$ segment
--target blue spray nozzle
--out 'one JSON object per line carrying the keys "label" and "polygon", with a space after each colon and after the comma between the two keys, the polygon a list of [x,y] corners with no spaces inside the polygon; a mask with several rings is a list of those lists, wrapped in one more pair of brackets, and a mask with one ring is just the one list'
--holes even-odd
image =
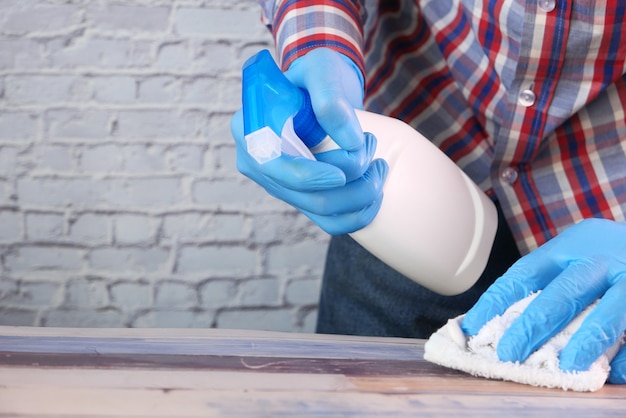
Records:
{"label": "blue spray nozzle", "polygon": [[310,148],[319,144],[326,134],[317,121],[313,112],[308,92],[292,84],[279,69],[268,50],[263,50],[247,60],[243,67],[243,82],[242,95],[244,126],[244,134],[248,135],[266,126],[273,130],[280,137],[285,122],[292,116],[295,134]]}

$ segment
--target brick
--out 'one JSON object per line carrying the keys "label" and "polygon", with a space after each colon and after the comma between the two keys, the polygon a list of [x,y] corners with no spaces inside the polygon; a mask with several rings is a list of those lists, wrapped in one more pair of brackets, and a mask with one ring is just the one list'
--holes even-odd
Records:
{"label": "brick", "polygon": [[65,31],[69,27],[81,23],[81,10],[77,5],[69,4],[43,4],[40,2],[33,7],[13,7],[3,10],[4,17],[1,32],[5,34],[12,34],[12,35],[44,32]]}
{"label": "brick", "polygon": [[67,282],[65,292],[65,297],[63,306],[67,308],[102,308],[108,306],[109,302],[107,286],[105,280],[74,279]]}
{"label": "brick", "polygon": [[102,244],[110,242],[110,226],[109,217],[105,215],[86,213],[76,215],[70,220],[68,234],[69,238],[73,241],[81,243],[84,245],[95,244]]}
{"label": "brick", "polygon": [[84,172],[119,172],[123,170],[124,164],[124,159],[121,145],[115,144],[104,144],[100,145],[89,146],[82,148],[78,160],[79,169]]}
{"label": "brick", "polygon": [[146,144],[139,145],[130,145],[126,146],[122,149],[124,158],[124,170],[131,172],[167,172],[165,156],[165,147],[160,145]]}
{"label": "brick", "polygon": [[87,10],[87,19],[93,29],[110,30],[126,30],[134,32],[149,32],[166,31],[168,24],[170,7],[160,7],[148,5],[97,3],[88,3]]}
{"label": "brick", "polygon": [[21,247],[5,254],[5,266],[9,271],[18,272],[25,272],[55,270],[76,272],[81,270],[83,266],[83,261],[84,251],[81,249],[55,246],[56,245],[30,245]]}
{"label": "brick", "polygon": [[8,181],[0,179],[0,201],[6,202],[8,203],[11,199],[12,201],[14,197],[12,194],[12,185],[13,184]]}
{"label": "brick", "polygon": [[291,309],[261,309],[239,310],[226,310],[218,313],[216,320],[217,328],[244,329],[262,330],[287,332],[293,330],[295,321]]}
{"label": "brick", "polygon": [[329,236],[302,214],[295,209],[292,208],[287,211],[275,213],[266,213],[256,214],[253,218],[251,227],[252,233],[251,241],[266,244],[289,239],[292,242],[315,239],[321,241],[327,241]]}
{"label": "brick", "polygon": [[0,280],[0,306],[8,304],[5,302],[12,299],[18,294],[19,290],[18,282],[12,280],[6,279],[2,279],[4,280]]}
{"label": "brick", "polygon": [[198,77],[182,84],[181,102],[201,105],[209,107],[212,111],[223,111],[234,112],[241,107],[241,80],[237,78],[203,77]]}
{"label": "brick", "polygon": [[210,309],[216,309],[224,307],[231,306],[235,303],[235,299],[237,292],[237,286],[235,282],[231,280],[212,280],[200,286],[199,293],[201,304],[204,307]]}
{"label": "brick", "polygon": [[36,139],[39,135],[39,119],[38,115],[25,112],[10,111],[3,110],[0,114],[0,140],[17,140],[26,141]]}
{"label": "brick", "polygon": [[76,170],[76,163],[72,154],[72,148],[62,145],[50,145],[38,143],[32,149],[29,159],[39,172],[48,170],[58,172],[70,172]]}
{"label": "brick", "polygon": [[181,242],[185,243],[192,242],[201,242],[207,239],[211,234],[210,230],[211,220],[211,214],[197,213],[191,213],[169,214],[164,216],[161,234],[161,239],[165,242]]}
{"label": "brick", "polygon": [[155,244],[156,230],[157,225],[155,221],[149,217],[141,215],[117,215],[114,219],[113,223],[114,227],[114,238],[116,243],[123,244]]}
{"label": "brick", "polygon": [[133,281],[135,282],[121,282],[115,283],[110,286],[110,297],[113,305],[120,309],[125,310],[150,307],[152,303],[152,288],[149,284]]}
{"label": "brick", "polygon": [[98,309],[70,309],[64,308],[60,309],[51,310],[43,314],[41,319],[42,325],[52,327],[84,327],[97,328],[106,327],[113,328],[126,326],[126,318],[122,313],[115,309],[110,308]]}
{"label": "brick", "polygon": [[152,103],[173,103],[177,101],[180,94],[180,83],[179,78],[171,76],[152,76],[138,81],[137,92],[137,99],[139,102]]}
{"label": "brick", "polygon": [[291,212],[283,213],[262,213],[255,215],[252,219],[252,227],[251,225],[252,235],[251,240],[256,243],[265,244],[276,242],[280,242],[285,236],[293,236],[295,233],[293,226],[297,217],[304,216],[300,214],[294,208]]}
{"label": "brick", "polygon": [[40,104],[50,104],[58,102],[70,101],[72,99],[71,94],[73,87],[78,81],[77,77],[69,76],[45,75],[18,75],[14,76],[7,76],[5,79],[5,99],[8,103],[25,104],[33,103]]}
{"label": "brick", "polygon": [[13,298],[9,299],[8,303],[19,307],[36,308],[55,306],[60,303],[62,295],[60,283],[40,282],[22,282],[20,286],[20,292]]}
{"label": "brick", "polygon": [[277,245],[270,248],[267,253],[267,266],[269,274],[277,274],[285,270],[304,271],[317,273],[321,273],[325,261],[327,246],[328,245],[314,242],[305,241],[289,245]]}
{"label": "brick", "polygon": [[316,329],[317,321],[317,316],[318,312],[316,308],[315,310],[307,311],[301,321],[301,325],[298,331],[305,333],[315,333]]}
{"label": "brick", "polygon": [[219,79],[214,77],[199,77],[183,83],[181,99],[182,102],[203,104],[214,103],[220,103],[220,98],[221,94],[219,90],[220,86]]}
{"label": "brick", "polygon": [[12,39],[0,39],[0,69],[10,69],[14,68],[25,69],[36,69],[45,68],[47,64],[45,54],[46,54],[44,41],[18,38]]}
{"label": "brick", "polygon": [[155,306],[159,307],[180,308],[187,308],[197,306],[198,302],[198,296],[195,290],[191,285],[181,282],[169,282],[157,282],[155,292]]}
{"label": "brick", "polygon": [[203,143],[207,143],[208,131],[208,123],[209,115],[205,110],[189,109],[181,112],[181,123],[187,125],[190,133],[188,138],[192,139],[199,140]]}
{"label": "brick", "polygon": [[65,216],[61,213],[48,213],[33,212],[25,214],[25,221],[26,239],[32,241],[57,241],[62,239],[65,234]]}
{"label": "brick", "polygon": [[241,28],[246,28],[245,33],[251,33],[260,34],[264,29],[260,21],[259,12],[253,9],[248,10],[228,9],[220,9],[181,7],[175,11],[173,18],[174,31],[181,35],[199,35],[219,37],[228,37],[241,36],[242,32]]}
{"label": "brick", "polygon": [[177,177],[154,177],[143,178],[115,179],[106,184],[100,185],[104,188],[102,198],[105,203],[113,207],[128,207],[151,208],[158,207],[163,208],[179,204],[185,200],[181,183],[181,179]]}
{"label": "brick", "polygon": [[242,247],[199,246],[201,247],[189,246],[184,246],[180,249],[180,253],[176,265],[176,272],[181,274],[202,272],[205,273],[215,273],[232,275],[243,274],[252,274],[257,271],[258,259],[257,251]]}
{"label": "brick", "polygon": [[0,305],[0,325],[15,326],[32,326],[36,325],[37,317],[37,311],[20,308],[4,307]]}
{"label": "brick", "polygon": [[188,117],[173,110],[131,110],[119,113],[117,128],[115,132],[115,137],[124,138],[146,139],[165,138],[185,138],[197,136],[197,126],[193,123],[186,123],[191,122]]}
{"label": "brick", "polygon": [[[234,147],[234,141],[230,129],[230,125],[233,113],[212,113],[208,123],[208,132],[210,136],[210,141],[213,146],[227,146]],[[228,161],[235,162],[235,159],[229,157]],[[230,155],[235,155],[231,153]]]}
{"label": "brick", "polygon": [[72,109],[47,110],[45,117],[49,126],[47,134],[50,138],[92,140],[107,138],[110,134],[112,129],[112,116],[110,112],[106,110]]}
{"label": "brick", "polygon": [[225,178],[241,179],[242,174],[238,170],[236,165],[237,159],[237,152],[233,142],[225,146],[216,146],[213,148],[213,152],[215,159],[214,163],[215,167],[214,175]]}
{"label": "brick", "polygon": [[56,208],[78,204],[86,206],[89,205],[94,205],[99,202],[101,196],[97,187],[104,188],[106,184],[96,184],[92,179],[76,178],[61,178],[39,177],[33,177],[31,178],[19,178],[17,181],[17,193],[21,204],[29,206],[40,206]]}
{"label": "brick", "polygon": [[238,180],[229,180],[215,181],[212,179],[198,179],[192,183],[192,196],[194,203],[203,204],[219,204],[220,206],[235,205],[239,206],[243,205],[254,205],[271,201],[267,192],[257,184],[241,176]]}
{"label": "brick", "polygon": [[214,320],[214,313],[209,311],[166,309],[159,309],[150,311],[137,317],[132,324],[133,327],[156,327],[179,328],[211,328]]}
{"label": "brick", "polygon": [[251,279],[243,281],[238,287],[238,291],[240,303],[241,306],[275,306],[279,304],[280,289],[280,285],[278,280],[274,278],[269,279]]}
{"label": "brick", "polygon": [[201,172],[204,167],[204,160],[205,146],[199,145],[176,145],[168,148],[165,153],[165,158],[167,162],[169,170],[174,172],[189,173],[194,173]]}
{"label": "brick", "polygon": [[249,236],[248,227],[245,217],[239,214],[227,214],[217,213],[211,219],[210,229],[212,233],[211,236],[215,239],[225,242],[232,241],[239,241],[244,240]]}
{"label": "brick", "polygon": [[11,173],[16,171],[18,166],[18,148],[10,146],[4,146],[0,144],[0,173]]}
{"label": "brick", "polygon": [[167,242],[180,242],[184,243],[197,242],[206,242],[210,240],[229,241],[233,241],[245,239],[247,235],[246,224],[243,216],[238,214],[223,214],[207,215],[200,213],[183,213],[181,214],[174,214],[165,216],[163,226],[161,239]]}
{"label": "brick", "polygon": [[0,242],[17,242],[23,238],[22,233],[22,228],[21,224],[22,216],[19,212],[9,211],[0,211]]}
{"label": "brick", "polygon": [[288,283],[286,289],[286,299],[287,303],[295,305],[314,305],[318,303],[321,285],[321,281],[318,279],[308,279],[304,280],[293,280]]}
{"label": "brick", "polygon": [[150,63],[152,45],[150,41],[137,41],[126,39],[119,39],[95,38],[81,36],[74,38],[71,42],[61,39],[48,43],[48,51],[50,58],[50,65],[54,68],[89,68],[108,69],[144,67]]}
{"label": "brick", "polygon": [[138,173],[157,172],[168,172],[165,156],[165,146],[149,144],[131,144],[127,145],[113,144],[101,144],[103,145],[88,146],[82,149],[80,153],[79,162],[80,170],[88,172],[134,172]]}
{"label": "brick", "polygon": [[233,52],[233,48],[230,43],[216,42],[203,42],[194,48],[195,55],[194,58],[194,67],[202,70],[206,74],[217,74],[229,71],[239,72],[243,67]]}
{"label": "brick", "polygon": [[138,178],[118,178],[99,180],[92,178],[70,178],[34,177],[32,178],[20,178],[17,182],[17,189],[20,202],[25,205],[43,206],[56,208],[61,207],[91,208],[96,207],[122,208],[137,207],[142,208],[165,207],[185,202],[180,178],[160,177]]}
{"label": "brick", "polygon": [[93,99],[100,103],[122,103],[126,104],[135,102],[137,97],[137,82],[134,77],[126,76],[108,76],[106,77],[97,77],[92,80],[93,86]]}
{"label": "brick", "polygon": [[147,248],[103,248],[91,250],[89,254],[89,264],[93,269],[103,272],[130,272],[137,274],[163,272],[167,272],[169,263],[169,250],[155,247]]}
{"label": "brick", "polygon": [[241,79],[237,77],[233,77],[229,78],[220,78],[217,87],[219,93],[218,100],[210,103],[219,103],[219,106],[215,106],[215,110],[233,112],[233,113],[241,107]]}
{"label": "brick", "polygon": [[[77,76],[71,85],[70,90],[66,93],[66,97],[62,100],[68,101],[74,103],[81,103],[93,101],[96,97],[98,92],[98,88],[95,84],[98,79],[90,76]],[[100,101],[100,98],[96,99]]]}
{"label": "brick", "polygon": [[167,42],[162,44],[158,47],[155,65],[157,69],[173,71],[175,70],[184,71],[192,67],[193,63],[191,56],[193,55],[188,45],[186,42]]}

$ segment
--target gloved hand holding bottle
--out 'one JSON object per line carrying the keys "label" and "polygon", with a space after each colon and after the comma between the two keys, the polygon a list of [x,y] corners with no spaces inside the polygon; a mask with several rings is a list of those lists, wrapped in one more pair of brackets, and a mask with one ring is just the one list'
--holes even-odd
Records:
{"label": "gloved hand holding bottle", "polygon": [[283,153],[270,161],[259,163],[248,151],[244,130],[244,118],[241,110],[235,114],[231,122],[231,130],[237,146],[237,164],[239,171],[263,187],[273,196],[295,207],[328,233],[339,234],[354,232],[369,224],[375,218],[382,201],[382,190],[388,167],[383,160],[373,160],[377,142],[373,135],[363,133],[354,111],[363,107],[363,83],[360,71],[348,58],[330,49],[318,48],[297,59],[285,74],[292,83],[308,92],[317,121],[338,147],[317,153],[314,160]]}
{"label": "gloved hand holding bottle", "polygon": [[[330,234],[348,233],[368,251],[401,273],[432,290],[445,294],[457,294],[465,291],[477,280],[487,261],[497,226],[497,216],[494,204],[462,170],[429,140],[407,124],[397,119],[362,110],[363,86],[358,68],[345,57],[329,49],[318,48],[297,59],[285,75],[281,72],[267,50],[261,51],[246,61],[243,68],[242,111],[233,117],[232,130],[236,142],[238,167],[241,172],[261,185],[272,195],[294,206]],[[452,231],[455,235],[442,233],[442,229]]]}
{"label": "gloved hand holding bottle", "polygon": [[[588,369],[595,360],[622,337],[626,327],[626,223],[599,219],[587,219],[571,227],[517,262],[485,292],[476,304],[465,316],[462,327],[466,334],[475,335],[485,323],[495,316],[503,313],[510,305],[536,291],[542,291],[504,334],[498,344],[497,353],[501,361],[523,361],[539,347],[563,328],[579,313],[596,300],[600,299],[598,305],[585,319],[580,327],[560,354],[560,368],[565,371],[583,371]],[[626,384],[626,346],[612,360],[609,382]]]}

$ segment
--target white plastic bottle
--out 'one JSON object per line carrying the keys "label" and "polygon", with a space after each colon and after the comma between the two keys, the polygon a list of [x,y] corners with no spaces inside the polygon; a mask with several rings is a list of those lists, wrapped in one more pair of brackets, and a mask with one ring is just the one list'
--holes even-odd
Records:
{"label": "white plastic bottle", "polygon": [[[444,295],[452,295],[462,293],[474,284],[486,266],[497,228],[497,214],[494,203],[441,151],[413,128],[399,120],[369,112],[357,110],[357,116],[363,130],[374,134],[377,140],[376,158],[383,158],[389,165],[381,208],[373,221],[366,227],[351,234],[356,241],[386,264],[425,287]],[[279,70],[268,51],[262,51],[245,62],[243,76],[244,129],[249,151],[260,163],[277,156],[282,152],[314,158],[309,149],[317,146],[327,136],[314,118],[307,93],[290,83]]]}
{"label": "white plastic bottle", "polygon": [[452,295],[462,293],[474,284],[486,266],[497,228],[497,212],[494,204],[459,167],[434,145],[410,126],[396,119],[357,110],[357,116],[363,130],[374,134],[378,140],[375,157],[384,159],[389,164],[389,172],[383,189],[384,195],[381,207],[372,224],[350,235],[370,252],[401,273],[433,291],[445,295]]}

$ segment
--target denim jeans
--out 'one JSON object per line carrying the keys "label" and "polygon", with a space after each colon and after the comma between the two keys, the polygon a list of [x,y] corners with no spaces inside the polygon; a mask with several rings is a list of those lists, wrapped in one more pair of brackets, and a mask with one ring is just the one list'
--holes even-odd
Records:
{"label": "denim jeans", "polygon": [[473,287],[461,294],[453,296],[442,296],[425,288],[400,274],[377,259],[347,235],[333,237],[329,245],[320,298],[317,327],[318,333],[400,337],[427,338],[450,318],[460,315],[473,306],[483,292],[519,258],[520,254],[498,205],[499,224],[495,240],[486,269]]}

